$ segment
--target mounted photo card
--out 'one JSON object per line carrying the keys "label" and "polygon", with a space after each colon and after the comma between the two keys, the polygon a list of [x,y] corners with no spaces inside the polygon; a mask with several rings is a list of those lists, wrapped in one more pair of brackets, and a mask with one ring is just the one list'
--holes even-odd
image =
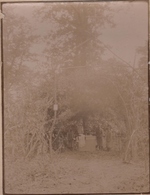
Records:
{"label": "mounted photo card", "polygon": [[1,51],[2,73],[2,142],[3,166],[2,164],[3,194],[79,194],[96,193],[100,194],[109,193],[143,194],[149,192],[149,120],[148,55],[148,15],[149,1],[45,1],[6,1],[1,1]]}

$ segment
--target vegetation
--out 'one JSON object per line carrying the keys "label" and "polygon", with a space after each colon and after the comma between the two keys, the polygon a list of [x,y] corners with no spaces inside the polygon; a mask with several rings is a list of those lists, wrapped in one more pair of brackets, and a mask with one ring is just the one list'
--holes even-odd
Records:
{"label": "vegetation", "polygon": [[[3,95],[4,105],[3,109],[4,133],[4,147],[5,189],[7,193],[69,193],[100,193],[144,192],[149,188],[148,165],[149,142],[148,129],[148,95],[147,44],[137,48],[136,55],[133,63],[128,63],[115,53],[113,46],[104,44],[102,36],[105,29],[115,29],[117,24],[115,14],[125,8],[121,6],[114,9],[111,3],[100,2],[84,3],[62,3],[43,3],[27,7],[21,5],[13,6],[9,4],[4,4],[3,10],[5,17],[3,21]],[[88,144],[88,149],[93,147],[93,151],[82,151],[82,142],[85,137]],[[94,147],[92,141],[88,142],[89,137],[94,140]],[[107,52],[111,53],[110,57]]]}
{"label": "vegetation", "polygon": [[[32,16],[36,18],[29,22],[29,18],[16,15],[15,10],[6,9],[6,16],[4,20],[4,91],[4,137],[5,155],[16,158],[21,155],[26,158],[40,154],[44,154],[60,151],[58,152],[76,148],[76,144],[72,147],[72,142],[78,137],[77,130],[82,126],[84,135],[95,135],[95,124],[102,128],[104,135],[108,129],[111,136],[111,150],[118,139],[119,141],[115,150],[119,150],[123,157],[125,162],[135,159],[145,159],[148,153],[148,114],[147,110],[148,82],[146,65],[147,63],[147,55],[145,52],[148,48],[142,47],[136,51],[142,56],[138,63],[130,64],[116,57],[104,60],[103,55],[108,48],[111,52],[111,48],[104,45],[101,40],[101,28],[105,28],[105,25],[116,26],[113,22],[113,11],[107,3],[100,5],[98,9],[92,4],[86,7],[83,3],[77,4],[65,4],[59,7],[57,3],[52,6],[45,4],[39,8],[35,8]],[[40,29],[42,24],[50,24],[45,32]],[[53,105],[58,105],[58,110],[54,110]]]}

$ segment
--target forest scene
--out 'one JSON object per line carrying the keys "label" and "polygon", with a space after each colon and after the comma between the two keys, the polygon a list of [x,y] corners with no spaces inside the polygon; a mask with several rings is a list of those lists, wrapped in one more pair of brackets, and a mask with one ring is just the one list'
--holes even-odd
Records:
{"label": "forest scene", "polygon": [[149,191],[149,142],[148,119],[148,3],[144,1],[125,2],[121,1],[103,2],[68,2],[62,3],[58,2],[36,3],[7,3],[2,5],[2,11],[5,17],[2,21],[3,37],[3,108],[4,162],[4,189],[5,193],[30,194],[103,193],[141,193]]}

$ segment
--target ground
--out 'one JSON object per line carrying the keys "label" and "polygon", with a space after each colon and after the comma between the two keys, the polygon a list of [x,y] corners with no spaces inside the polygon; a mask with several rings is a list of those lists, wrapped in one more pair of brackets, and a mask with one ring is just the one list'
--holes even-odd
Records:
{"label": "ground", "polygon": [[25,159],[21,158],[17,160],[12,161],[12,159],[5,160],[5,187],[6,193],[25,193],[49,194],[62,193],[124,193],[122,192],[131,193],[135,192],[140,193],[149,191],[149,180],[148,169],[145,169],[145,163],[141,161],[137,163],[123,163],[119,155],[115,155],[109,152],[100,151],[90,152],[85,152],[81,151],[75,152],[68,152],[63,153],[59,154],[53,154],[52,160],[49,155],[40,155],[36,157],[30,159]]}

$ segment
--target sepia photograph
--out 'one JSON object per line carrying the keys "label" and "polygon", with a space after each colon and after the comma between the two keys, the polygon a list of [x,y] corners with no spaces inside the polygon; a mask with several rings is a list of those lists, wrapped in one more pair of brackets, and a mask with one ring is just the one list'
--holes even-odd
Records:
{"label": "sepia photograph", "polygon": [[148,1],[117,1],[113,1],[63,2],[5,2],[1,4],[1,16],[2,70],[2,96],[3,168],[3,185],[4,193],[11,194],[63,194],[112,193],[142,194],[150,191],[149,186],[149,125],[148,100]]}

